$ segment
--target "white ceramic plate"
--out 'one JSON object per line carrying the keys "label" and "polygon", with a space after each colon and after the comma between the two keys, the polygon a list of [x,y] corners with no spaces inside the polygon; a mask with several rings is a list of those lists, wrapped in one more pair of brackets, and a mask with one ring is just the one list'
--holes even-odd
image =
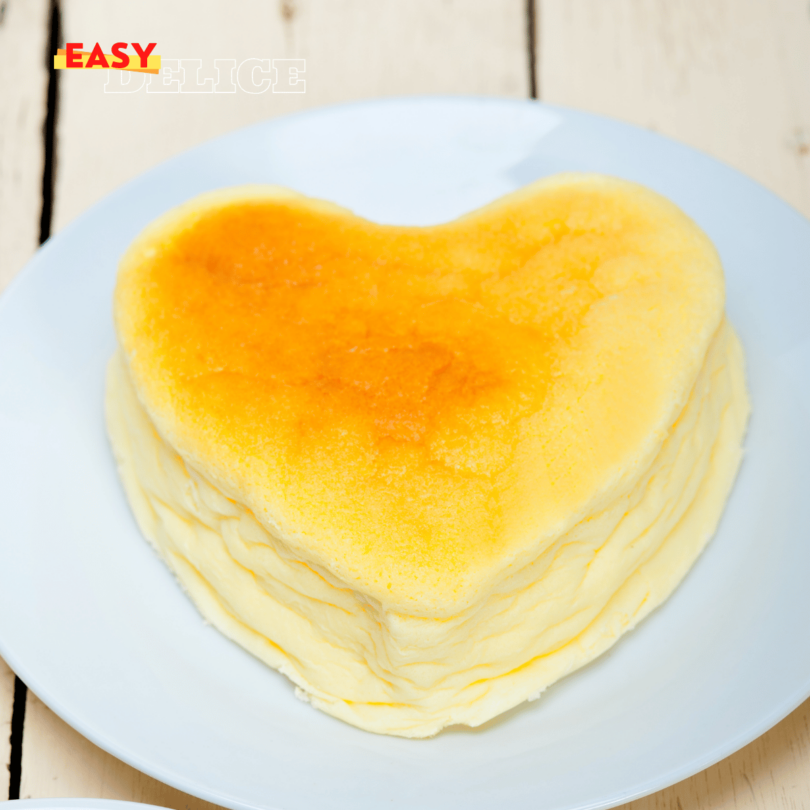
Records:
{"label": "white ceramic plate", "polygon": [[154,805],[105,799],[68,799],[59,798],[55,799],[36,799],[14,800],[3,803],[3,810],[168,810],[165,808]]}
{"label": "white ceramic plate", "polygon": [[[606,807],[662,788],[705,768],[761,734],[810,695],[810,497],[810,223],[760,186],[697,152],[642,130],[598,117],[526,102],[438,98],[382,101],[320,110],[238,131],[171,160],[113,194],[45,245],[0,302],[0,652],[32,689],[65,720],[107,751],[176,788],[233,808],[565,808]],[[320,713],[295,699],[291,685],[205,624],[135,527],[117,478],[101,419],[104,369],[114,345],[110,302],[118,257],[138,231],[158,214],[205,189],[249,182],[278,183],[337,202],[378,221],[423,224],[449,219],[542,176],[563,170],[600,171],[645,183],[678,203],[709,233],[722,255],[728,278],[728,309],[746,347],[754,408],[745,461],[718,534],[671,600],[605,656],[552,688],[546,695],[477,730],[450,729],[432,740],[414,741],[370,735]]]}

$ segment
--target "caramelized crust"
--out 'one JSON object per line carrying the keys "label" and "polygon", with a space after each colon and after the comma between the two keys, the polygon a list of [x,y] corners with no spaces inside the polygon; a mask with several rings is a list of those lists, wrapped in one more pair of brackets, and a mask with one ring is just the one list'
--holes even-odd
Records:
{"label": "caramelized crust", "polygon": [[723,276],[713,247],[694,224],[666,200],[633,184],[601,177],[568,175],[534,185],[453,223],[429,228],[379,226],[330,205],[271,188],[250,188],[203,196],[167,216],[142,234],[123,261],[115,300],[119,338],[134,387],[161,436],[221,491],[248,507],[260,522],[302,556],[382,604],[417,615],[450,615],[539,553],[567,528],[606,506],[642,476],[683,409],[722,317]]}

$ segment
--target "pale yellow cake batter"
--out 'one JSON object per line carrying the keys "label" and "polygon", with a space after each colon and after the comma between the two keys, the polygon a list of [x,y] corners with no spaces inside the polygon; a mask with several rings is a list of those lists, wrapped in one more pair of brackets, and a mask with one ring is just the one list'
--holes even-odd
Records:
{"label": "pale yellow cake batter", "polygon": [[525,700],[600,654],[670,594],[715,530],[737,469],[748,410],[741,347],[723,315],[723,280],[719,261],[708,239],[673,205],[639,186],[593,175],[563,175],[528,187],[453,223],[426,229],[376,226],[339,208],[279,189],[256,187],[206,194],[162,218],[138,238],[122,262],[116,294],[116,320],[121,350],[109,366],[107,424],[122,477],[139,524],[205,615],[219,629],[294,681],[313,705],[364,729],[407,736],[427,736],[454,722],[477,725]]}

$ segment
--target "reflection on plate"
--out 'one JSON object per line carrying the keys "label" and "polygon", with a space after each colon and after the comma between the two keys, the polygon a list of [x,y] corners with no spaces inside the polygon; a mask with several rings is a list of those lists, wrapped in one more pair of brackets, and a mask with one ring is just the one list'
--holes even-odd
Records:
{"label": "reflection on plate", "polygon": [[[0,652],[35,692],[64,719],[104,749],[163,781],[213,802],[237,808],[488,807],[606,807],[661,788],[708,766],[765,731],[810,694],[810,591],[803,580],[810,564],[810,504],[801,500],[810,485],[810,323],[804,310],[810,294],[810,223],[753,182],[700,154],[658,136],[613,121],[527,102],[466,99],[411,99],[373,102],[306,113],[233,133],[171,160],[110,196],[49,242],[0,301],[0,503],[5,524],[0,540]],[[544,697],[476,730],[451,729],[428,741],[372,736],[315,711],[295,699],[290,684],[205,625],[137,531],[120,488],[104,432],[102,402],[104,366],[113,349],[110,301],[118,257],[135,234],[158,214],[204,189],[250,182],[277,183],[335,201],[377,221],[422,224],[447,220],[541,176],[565,170],[598,171],[642,182],[674,200],[708,232],[721,253],[727,273],[728,311],[745,344],[753,406],[746,459],[718,534],[672,599],[604,657],[550,689]]]}

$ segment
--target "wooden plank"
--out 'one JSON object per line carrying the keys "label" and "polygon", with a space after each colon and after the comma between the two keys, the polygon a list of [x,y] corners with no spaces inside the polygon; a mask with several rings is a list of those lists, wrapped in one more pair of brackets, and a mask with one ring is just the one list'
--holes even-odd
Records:
{"label": "wooden plank", "polygon": [[[538,0],[536,39],[538,43],[537,82],[541,99],[616,117],[655,130],[703,150],[755,178],[810,216],[810,8],[805,0],[679,0],[665,3],[653,0]],[[810,705],[809,701],[760,739],[713,767],[666,790],[626,805],[627,810],[690,809],[696,810],[810,807],[810,732]]]}
{"label": "wooden plank", "polygon": [[202,59],[203,76],[215,77],[214,59],[299,58],[306,59],[306,93],[147,93],[104,93],[105,72],[62,72],[55,212],[56,231],[115,187],[157,163],[203,140],[257,121],[311,107],[384,95],[431,93],[491,94],[526,97],[529,85],[523,0],[470,0],[440,4],[432,0],[293,0],[220,4],[214,0],[180,0],[167,9],[164,0],[143,0],[137,4],[113,4],[98,0],[72,0],[64,5],[64,39],[91,45],[97,41],[107,46],[125,36],[130,41],[155,42],[162,58]]}
{"label": "wooden plank", "polygon": [[763,183],[810,217],[810,8],[805,0],[680,0],[665,3],[657,0],[538,0],[538,85],[541,99],[613,116],[655,130],[696,147],[728,163]]}
{"label": "wooden plank", "polygon": [[4,661],[0,658],[0,800],[7,797],[9,793],[9,783],[10,739],[14,689],[14,674]]}
{"label": "wooden plank", "polygon": [[[432,0],[288,0],[274,4],[256,0],[226,4],[211,0],[182,0],[167,6],[165,0],[143,0],[137,4],[109,3],[104,0],[68,0],[63,3],[63,41],[82,42],[89,48],[98,40],[107,50],[113,41],[158,42],[156,50],[163,58],[203,59],[203,77],[214,74],[214,59],[299,58],[306,59],[306,94],[194,94],[104,93],[104,73],[80,74],[65,71],[61,74],[54,226],[60,228],[108,192],[157,163],[203,140],[263,119],[321,105],[385,95],[429,93],[461,93],[527,97],[529,86],[524,0],[472,0],[438,3]],[[174,808],[196,810],[210,805],[161,785],[98,749],[61,721],[30,693],[25,724],[21,797],[103,797],[143,801]]]}
{"label": "wooden plank", "polygon": [[45,65],[45,54],[48,31],[48,3],[44,0],[6,0],[0,3],[0,143],[0,292],[36,250],[39,237],[42,179],[44,157],[42,128],[46,113],[48,75]]}

